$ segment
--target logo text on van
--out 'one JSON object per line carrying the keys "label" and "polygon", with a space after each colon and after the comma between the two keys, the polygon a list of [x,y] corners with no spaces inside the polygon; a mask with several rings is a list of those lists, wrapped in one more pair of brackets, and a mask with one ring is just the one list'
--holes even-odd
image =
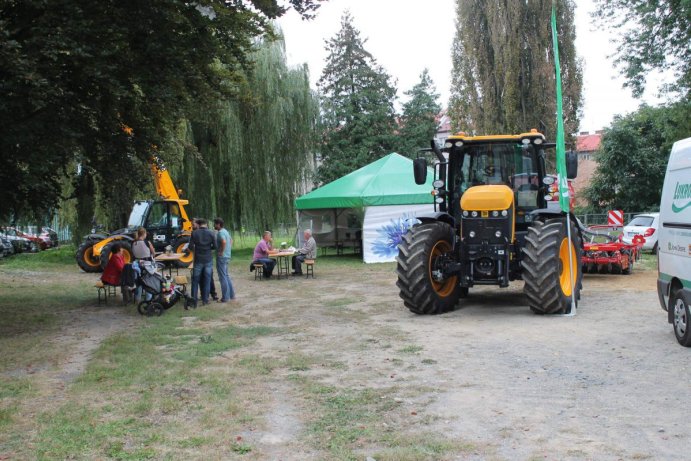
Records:
{"label": "logo text on van", "polygon": [[678,213],[682,211],[687,207],[691,206],[691,184],[682,184],[676,183],[675,190],[673,198],[674,201],[681,200],[688,200],[684,205],[678,206],[673,202],[672,207],[673,212]]}

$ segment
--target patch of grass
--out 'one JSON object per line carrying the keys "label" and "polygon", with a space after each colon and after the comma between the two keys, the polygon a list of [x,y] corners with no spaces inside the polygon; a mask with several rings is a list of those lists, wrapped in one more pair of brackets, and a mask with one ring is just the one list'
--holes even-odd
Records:
{"label": "patch of grass", "polygon": [[425,359],[421,360],[421,363],[427,365],[433,365],[438,363],[436,360],[432,359]]}
{"label": "patch of grass", "polygon": [[[64,459],[76,457],[81,458],[97,457],[93,453],[105,453],[110,457],[117,459],[151,459],[157,455],[152,446],[147,446],[150,442],[147,434],[155,433],[154,428],[143,420],[130,417],[108,420],[100,420],[92,409],[85,405],[78,405],[73,403],[62,407],[55,412],[47,412],[40,416],[39,422],[43,428],[40,432],[37,440],[36,453],[39,459]],[[125,449],[124,438],[134,439],[138,442],[127,444],[133,447]]]}
{"label": "patch of grass", "polygon": [[0,378],[0,400],[22,397],[29,395],[34,391],[30,380],[25,378]]}
{"label": "patch of grass", "polygon": [[397,351],[401,353],[411,354],[415,354],[424,350],[424,348],[420,346],[410,345],[398,350],[400,351]]}
{"label": "patch of grass", "polygon": [[457,457],[462,454],[470,454],[477,451],[477,447],[473,444],[460,442],[441,438],[437,435],[432,433],[418,434],[412,436],[405,436],[398,434],[391,437],[386,440],[388,448],[382,449],[373,454],[372,457],[379,461],[422,461],[443,459],[445,455],[452,454]]}
{"label": "patch of grass", "polygon": [[35,253],[25,253],[15,254],[14,256],[0,260],[0,268],[7,269],[39,269],[44,270],[49,269],[64,269],[65,266],[77,266],[75,258],[76,248],[72,245],[64,245],[55,249],[51,249]]}
{"label": "patch of grass", "polygon": [[323,300],[321,304],[324,307],[341,307],[346,306],[357,303],[362,301],[360,299],[352,298],[336,298],[338,299]]}
{"label": "patch of grass", "polygon": [[284,366],[291,371],[305,371],[309,370],[314,361],[311,357],[300,354],[292,353],[285,358]]}
{"label": "patch of grass", "polygon": [[203,446],[212,442],[212,439],[205,437],[194,436],[186,439],[181,440],[177,442],[178,447],[183,448],[198,448]]}
{"label": "patch of grass", "polygon": [[236,453],[241,454],[246,454],[251,452],[253,448],[249,445],[237,442],[233,442],[231,446],[231,450]]}

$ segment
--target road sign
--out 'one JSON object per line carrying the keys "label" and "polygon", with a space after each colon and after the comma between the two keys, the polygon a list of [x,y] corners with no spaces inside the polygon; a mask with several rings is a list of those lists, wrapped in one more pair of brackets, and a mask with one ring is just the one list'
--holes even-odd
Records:
{"label": "road sign", "polygon": [[624,214],[623,210],[610,210],[608,213],[608,226],[617,226],[615,227],[623,226]]}

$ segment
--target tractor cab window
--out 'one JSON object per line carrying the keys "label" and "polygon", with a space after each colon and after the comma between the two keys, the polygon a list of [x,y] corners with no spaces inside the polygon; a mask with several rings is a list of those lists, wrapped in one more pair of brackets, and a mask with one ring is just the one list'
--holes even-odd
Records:
{"label": "tractor cab window", "polygon": [[170,211],[171,227],[175,230],[179,230],[182,226],[182,217],[180,211],[179,205],[176,203],[170,203]]}
{"label": "tractor cab window", "polygon": [[151,208],[148,216],[146,228],[162,228],[168,226],[168,218],[167,203],[163,202],[158,202],[151,204]]}
{"label": "tractor cab window", "polygon": [[144,201],[136,202],[133,207],[128,220],[128,227],[133,228],[137,228],[143,225],[145,217],[149,207],[149,203]]}

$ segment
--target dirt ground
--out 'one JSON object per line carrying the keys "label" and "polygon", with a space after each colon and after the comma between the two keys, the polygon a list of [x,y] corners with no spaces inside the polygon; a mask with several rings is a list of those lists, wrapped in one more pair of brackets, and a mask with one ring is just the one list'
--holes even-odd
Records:
{"label": "dirt ground", "polygon": [[[688,430],[688,396],[690,388],[690,350],[679,346],[658,302],[655,285],[656,271],[638,271],[631,275],[585,275],[582,297],[576,316],[537,316],[529,311],[518,283],[507,289],[485,287],[472,290],[455,311],[436,316],[416,316],[404,308],[397,294],[394,265],[378,265],[342,272],[335,266],[317,267],[317,278],[257,281],[237,266],[232,272],[240,303],[229,307],[236,323],[275,326],[285,333],[261,337],[252,349],[257,356],[277,357],[295,353],[318,359],[305,373],[317,382],[349,389],[385,389],[408,417],[379,422],[405,434],[430,432],[473,447],[443,459],[549,460],[686,460],[691,458],[691,435]],[[281,375],[265,382],[268,407],[261,425],[241,435],[256,448],[251,459],[284,460],[324,460],[301,434],[305,427],[305,404],[291,382]],[[55,389],[51,398],[60,399],[61,392],[87,365],[90,353],[111,333],[135,325],[139,318],[124,314],[120,307],[94,307],[78,313],[65,313],[65,326],[51,341],[66,351],[56,369],[28,371]],[[371,456],[366,445],[360,459]],[[76,274],[65,274],[68,281]],[[4,370],[6,376],[17,371]]]}

